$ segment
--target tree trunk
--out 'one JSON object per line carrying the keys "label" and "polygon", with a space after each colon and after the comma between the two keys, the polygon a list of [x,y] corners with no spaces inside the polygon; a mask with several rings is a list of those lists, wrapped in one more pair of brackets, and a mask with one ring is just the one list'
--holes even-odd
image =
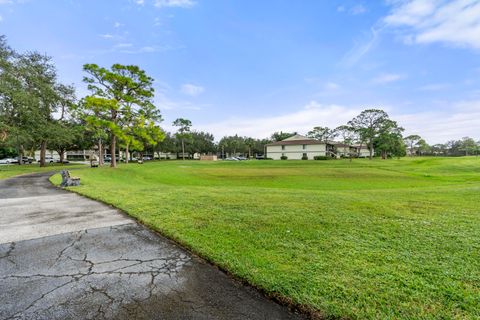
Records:
{"label": "tree trunk", "polygon": [[128,164],[129,162],[130,155],[129,154],[129,145],[127,142],[125,150],[125,163]]}
{"label": "tree trunk", "polygon": [[46,141],[42,141],[41,143],[40,154],[40,167],[45,167],[45,163],[46,151],[47,143]]}
{"label": "tree trunk", "polygon": [[99,162],[98,160],[99,166],[102,166],[104,163],[104,159],[103,148],[102,141],[100,138],[98,142],[99,156]]}
{"label": "tree trunk", "polygon": [[111,157],[111,162],[110,166],[113,168],[117,167],[116,166],[116,137],[112,132],[111,137],[110,149]]}
{"label": "tree trunk", "polygon": [[182,139],[182,157],[184,161],[185,159],[185,154],[184,143],[184,139]]}
{"label": "tree trunk", "polygon": [[64,156],[65,152],[64,150],[57,150],[58,153],[60,158],[60,163],[63,164],[64,160]]}
{"label": "tree trunk", "polygon": [[23,145],[20,145],[19,148],[19,160],[18,164],[20,165],[24,164],[23,159],[24,153],[24,149]]}
{"label": "tree trunk", "polygon": [[369,157],[371,161],[373,157],[373,141],[370,141],[369,146]]}

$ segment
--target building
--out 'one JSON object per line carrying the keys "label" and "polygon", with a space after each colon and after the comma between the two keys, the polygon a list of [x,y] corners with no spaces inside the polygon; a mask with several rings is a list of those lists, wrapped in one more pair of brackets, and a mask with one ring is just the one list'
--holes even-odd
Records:
{"label": "building", "polygon": [[284,155],[290,160],[300,160],[305,157],[309,160],[313,160],[315,156],[325,156],[338,158],[342,156],[347,157],[351,155],[358,155],[361,157],[365,157],[369,156],[369,149],[365,146],[353,145],[351,146],[337,142],[332,141],[324,142],[311,138],[300,135],[295,135],[281,141],[271,143],[266,145],[266,149],[267,157],[276,160],[280,160]]}
{"label": "building", "polygon": [[334,145],[300,135],[295,135],[286,139],[268,144],[266,146],[267,157],[276,160],[280,160],[282,156],[286,156],[289,160],[301,160],[305,155],[308,159],[312,159],[316,156],[332,156],[332,152],[334,151]]}

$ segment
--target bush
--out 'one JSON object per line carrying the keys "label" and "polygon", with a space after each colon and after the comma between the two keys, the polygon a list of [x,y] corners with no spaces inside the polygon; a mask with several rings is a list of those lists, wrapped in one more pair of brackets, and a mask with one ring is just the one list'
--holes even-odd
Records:
{"label": "bush", "polygon": [[304,160],[308,160],[308,156],[304,155],[304,157],[303,155],[301,159]]}
{"label": "bush", "polygon": [[283,160],[287,160],[288,158],[288,157],[283,155],[283,157],[282,155],[280,159]]}
{"label": "bush", "polygon": [[324,156],[314,156],[314,160],[328,160],[329,158],[330,157]]}

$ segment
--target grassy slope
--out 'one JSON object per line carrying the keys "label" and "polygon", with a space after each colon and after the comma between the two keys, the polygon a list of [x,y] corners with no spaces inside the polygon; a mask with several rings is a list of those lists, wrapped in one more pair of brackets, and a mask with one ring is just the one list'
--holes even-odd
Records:
{"label": "grassy slope", "polygon": [[181,162],[148,163],[142,166],[133,164],[115,169],[106,168],[78,171],[74,175],[82,177],[82,185],[76,191],[118,206],[152,227],[173,238],[242,278],[268,291],[319,311],[327,317],[394,319],[480,318],[480,216],[479,212],[480,172],[480,158],[423,158],[382,161],[268,161],[223,163]]}
{"label": "grassy slope", "polygon": [[39,172],[50,171],[61,170],[65,168],[69,169],[80,168],[85,167],[85,165],[81,165],[71,164],[67,165],[55,164],[49,164],[45,167],[41,167],[37,164],[32,164],[30,165],[0,165],[0,179],[4,179],[12,177],[23,174],[34,173]]}

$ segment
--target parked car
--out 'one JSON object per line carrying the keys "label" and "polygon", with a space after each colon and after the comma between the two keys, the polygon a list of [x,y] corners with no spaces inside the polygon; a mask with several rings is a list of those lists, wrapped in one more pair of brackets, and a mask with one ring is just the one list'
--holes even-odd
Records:
{"label": "parked car", "polygon": [[242,161],[247,160],[247,158],[243,156],[237,156],[236,159]]}
{"label": "parked car", "polygon": [[[69,160],[64,159],[63,162],[63,164],[68,164],[69,162]],[[57,163],[61,163],[60,159],[59,159],[55,162]]]}
{"label": "parked car", "polygon": [[49,156],[45,156],[45,163],[54,163],[55,161],[55,159],[53,157]]}
{"label": "parked car", "polygon": [[[34,159],[30,157],[24,157],[26,156],[22,157],[22,163],[27,164],[27,163],[30,164],[32,163]],[[18,164],[20,157],[15,157],[15,158],[17,161]]]}
{"label": "parked car", "polygon": [[144,156],[143,159],[145,161],[153,160],[152,157],[148,156]]}
{"label": "parked car", "polygon": [[239,161],[237,158],[233,157],[229,157],[224,159],[226,161]]}
{"label": "parked car", "polygon": [[0,159],[0,164],[11,164],[18,163],[18,160],[14,158],[3,158],[5,159]]}

